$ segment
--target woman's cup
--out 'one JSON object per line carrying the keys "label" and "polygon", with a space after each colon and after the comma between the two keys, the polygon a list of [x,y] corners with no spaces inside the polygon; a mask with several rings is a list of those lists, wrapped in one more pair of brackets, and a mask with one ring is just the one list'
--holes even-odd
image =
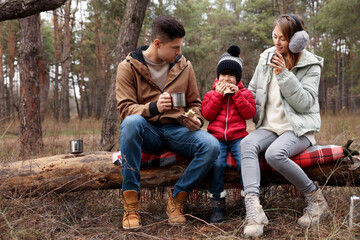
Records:
{"label": "woman's cup", "polygon": [[182,107],[186,107],[185,93],[183,92],[177,92],[175,93],[171,93],[172,103],[172,107],[175,108]]}

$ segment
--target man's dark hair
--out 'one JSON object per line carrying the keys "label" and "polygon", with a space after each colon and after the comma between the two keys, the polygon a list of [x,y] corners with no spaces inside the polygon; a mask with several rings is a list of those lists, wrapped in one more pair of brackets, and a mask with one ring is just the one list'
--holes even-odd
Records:
{"label": "man's dark hair", "polygon": [[185,30],[182,24],[174,18],[169,16],[158,16],[154,21],[152,25],[151,34],[151,41],[158,39],[165,43],[169,42],[176,38],[183,38],[185,35]]}

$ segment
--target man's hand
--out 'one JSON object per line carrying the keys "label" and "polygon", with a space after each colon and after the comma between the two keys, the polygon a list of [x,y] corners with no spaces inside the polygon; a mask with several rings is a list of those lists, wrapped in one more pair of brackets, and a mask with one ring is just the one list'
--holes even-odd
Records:
{"label": "man's hand", "polygon": [[172,106],[172,103],[170,94],[166,92],[163,92],[159,97],[157,101],[157,105],[156,105],[159,112],[162,113],[167,110],[171,110]]}
{"label": "man's hand", "polygon": [[198,117],[194,116],[192,117],[185,117],[183,120],[183,125],[187,127],[190,131],[196,131],[196,130],[200,129],[201,123],[200,119]]}

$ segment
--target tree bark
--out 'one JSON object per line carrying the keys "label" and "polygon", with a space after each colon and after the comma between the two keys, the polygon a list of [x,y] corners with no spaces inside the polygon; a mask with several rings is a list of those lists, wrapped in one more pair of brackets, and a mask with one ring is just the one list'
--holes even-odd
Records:
{"label": "tree bark", "polygon": [[[4,163],[0,164],[0,193],[12,192],[25,196],[42,194],[51,191],[60,193],[67,192],[87,190],[116,189],[121,188],[122,178],[121,171],[121,167],[112,164],[112,153],[108,152],[90,152],[77,155],[69,154],[59,155],[29,160]],[[318,181],[320,185],[335,186],[360,186],[360,169],[350,170],[347,163],[344,159],[328,164],[319,166],[315,166],[303,169],[312,181]],[[167,167],[146,169],[141,170],[141,187],[147,188],[161,186],[173,186],[186,169],[186,165],[173,165]],[[288,184],[288,181],[278,173],[274,171],[262,171],[261,180],[262,178],[261,186],[266,186],[270,184]],[[240,184],[240,176],[236,169],[227,169],[225,176],[225,183]],[[207,176],[198,187],[202,188],[208,188],[209,176]]]}
{"label": "tree bark", "polygon": [[65,4],[65,8],[64,37],[64,42],[62,60],[62,72],[61,79],[62,77],[61,99],[61,120],[64,122],[68,122],[70,119],[70,115],[69,92],[69,73],[72,59],[71,56],[71,41],[70,22],[71,4],[71,0],[67,0],[69,1]]}
{"label": "tree bark", "polygon": [[22,18],[33,15],[40,12],[45,11],[52,10],[57,8],[64,4],[67,0],[2,0],[0,3],[0,21],[15,19]]}
{"label": "tree bark", "polygon": [[19,66],[20,76],[20,89],[21,93],[20,100],[20,156],[28,156],[37,154],[43,150],[42,132],[40,114],[40,86],[38,67],[38,63],[41,56],[41,40],[40,19],[40,15],[36,14],[19,20],[20,24],[20,62]]}
{"label": "tree bark", "polygon": [[[126,56],[130,51],[136,50],[137,43],[147,7],[149,0],[135,0],[131,1],[127,1],[125,13],[121,26],[118,38],[116,50],[114,55],[116,56],[115,62],[120,63]],[[116,100],[116,70],[114,70],[112,74],[110,86],[107,96],[103,118],[100,145],[102,149],[110,149],[115,143],[115,138],[117,131],[118,120],[118,116]]]}
{"label": "tree bark", "polygon": [[45,60],[43,47],[43,43],[42,34],[40,34],[40,47],[39,45],[40,51],[40,55],[38,61],[39,78],[40,82],[40,113],[43,120],[47,112],[48,106],[48,99],[50,87],[50,81],[48,68],[48,64]]}
{"label": "tree bark", "polygon": [[8,100],[9,104],[8,109],[9,107],[10,116],[14,117],[15,108],[14,107],[14,84],[13,84],[15,72],[15,64],[14,66],[16,51],[16,35],[13,31],[13,22],[9,21],[7,22],[8,40],[8,47],[9,57],[8,61],[9,71],[9,90],[8,88],[9,94],[9,98]]}
{"label": "tree bark", "polygon": [[3,32],[3,24],[4,23],[0,22],[0,118],[1,120],[4,116],[5,118],[5,92],[3,68],[3,46],[2,42],[3,36],[2,30]]}
{"label": "tree bark", "polygon": [[57,12],[55,9],[53,12],[53,22],[54,28],[53,33],[54,31],[54,52],[55,66],[54,93],[53,105],[54,111],[54,117],[57,122],[59,119],[59,108],[60,110],[59,103],[59,62],[60,44],[59,37],[61,33],[60,28],[59,30],[58,23]]}

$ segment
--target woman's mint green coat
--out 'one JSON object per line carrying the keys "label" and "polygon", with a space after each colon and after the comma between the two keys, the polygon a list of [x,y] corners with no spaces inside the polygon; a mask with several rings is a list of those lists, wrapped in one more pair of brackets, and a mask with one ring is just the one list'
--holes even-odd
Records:
{"label": "woman's mint green coat", "polygon": [[[323,58],[315,55],[307,50],[303,50],[296,66],[290,71],[287,69],[277,75],[279,88],[286,117],[292,126],[296,135],[301,136],[310,131],[318,132],[321,126],[320,111],[318,99],[318,92],[322,67],[323,65]],[[273,68],[265,64],[269,52],[275,52],[275,46],[264,51],[260,56],[260,58],[254,74],[248,88],[254,94],[257,110],[254,118],[255,128],[260,127],[264,118],[268,89],[273,69]]]}

